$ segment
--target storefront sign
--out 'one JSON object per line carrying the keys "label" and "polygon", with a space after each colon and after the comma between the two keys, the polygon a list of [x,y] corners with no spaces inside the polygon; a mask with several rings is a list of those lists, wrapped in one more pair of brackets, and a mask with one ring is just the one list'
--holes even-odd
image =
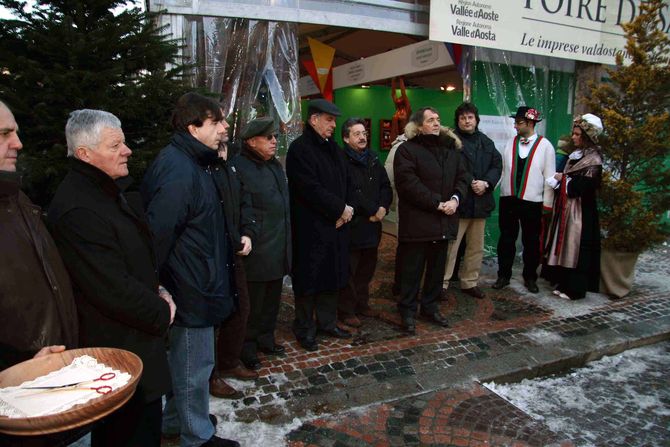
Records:
{"label": "storefront sign", "polygon": [[[429,33],[431,40],[441,41],[586,61],[597,63],[614,64],[616,53],[627,57],[621,24],[631,21],[639,12],[639,0],[431,0]],[[661,12],[661,25],[667,34],[670,30],[670,9],[667,2]]]}

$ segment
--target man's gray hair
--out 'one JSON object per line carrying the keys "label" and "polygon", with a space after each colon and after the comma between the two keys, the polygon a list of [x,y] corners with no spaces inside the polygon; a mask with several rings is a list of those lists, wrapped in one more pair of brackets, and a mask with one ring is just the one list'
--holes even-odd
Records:
{"label": "man's gray hair", "polygon": [[105,128],[121,128],[121,121],[113,114],[102,110],[84,109],[71,112],[65,129],[67,144],[67,157],[75,157],[75,152],[78,147],[86,147],[94,150],[99,145],[101,131]]}

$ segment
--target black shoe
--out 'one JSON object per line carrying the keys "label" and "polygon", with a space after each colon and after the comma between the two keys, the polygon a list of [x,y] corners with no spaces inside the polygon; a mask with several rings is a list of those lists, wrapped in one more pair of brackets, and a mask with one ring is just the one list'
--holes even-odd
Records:
{"label": "black shoe", "polygon": [[404,317],[402,318],[402,322],[401,324],[404,331],[411,334],[415,334],[416,332],[416,326],[414,318],[410,317]]}
{"label": "black shoe", "polygon": [[492,288],[497,289],[501,289],[510,284],[510,282],[509,278],[499,277],[498,277],[496,281],[492,286]]}
{"label": "black shoe", "polygon": [[215,435],[202,445],[202,447],[240,447],[240,445],[237,441],[221,438]]}
{"label": "black shoe", "polygon": [[311,338],[307,338],[303,339],[299,339],[297,340],[300,346],[304,349],[312,352],[316,351],[320,348],[319,347],[315,339]]}
{"label": "black shoe", "polygon": [[483,292],[479,287],[476,286],[471,288],[461,289],[462,292],[473,297],[478,299],[482,299],[485,298],[485,294]]}
{"label": "black shoe", "polygon": [[[257,358],[253,358],[251,359],[246,359],[242,360],[242,362],[247,369],[253,371],[257,371],[261,369],[262,365],[259,359]],[[257,374],[254,378],[247,378],[235,377],[242,380],[255,380],[256,377],[257,378]]]}
{"label": "black shoe", "polygon": [[218,421],[215,415],[211,414],[209,414],[209,419],[214,427],[215,428],[216,428]]}
{"label": "black shoe", "polygon": [[539,289],[537,285],[536,280],[532,279],[529,279],[525,280],[525,285],[527,289],[530,293],[538,293]]}
{"label": "black shoe", "polygon": [[270,355],[280,355],[285,353],[285,347],[279,344],[274,344],[271,348],[265,347],[258,347],[259,351],[265,354]]}
{"label": "black shoe", "polygon": [[336,327],[330,330],[319,330],[318,332],[321,334],[329,336],[335,338],[343,339],[347,339],[352,337],[352,334],[348,331],[342,329],[336,326]]}
{"label": "black shoe", "polygon": [[444,316],[438,311],[437,311],[432,314],[421,314],[424,319],[431,322],[443,327],[449,327],[448,319]]}

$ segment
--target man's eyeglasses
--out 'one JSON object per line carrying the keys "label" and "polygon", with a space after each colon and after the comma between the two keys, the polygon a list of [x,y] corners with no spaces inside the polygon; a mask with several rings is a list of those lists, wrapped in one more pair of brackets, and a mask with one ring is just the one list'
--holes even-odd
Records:
{"label": "man's eyeglasses", "polygon": [[270,134],[265,136],[268,141],[271,141],[274,137],[274,139],[278,140],[278,134]]}
{"label": "man's eyeglasses", "polygon": [[355,132],[351,133],[351,136],[355,138],[357,138],[362,136],[366,137],[368,136],[368,132],[364,131],[360,132],[359,130],[359,132]]}

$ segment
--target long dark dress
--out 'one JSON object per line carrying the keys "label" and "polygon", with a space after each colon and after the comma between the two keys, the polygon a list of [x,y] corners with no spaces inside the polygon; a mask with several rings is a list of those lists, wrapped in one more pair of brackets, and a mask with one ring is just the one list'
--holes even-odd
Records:
{"label": "long dark dress", "polygon": [[546,268],[544,276],[557,285],[556,289],[574,299],[584,298],[586,291],[597,292],[599,287],[600,267],[600,231],[596,197],[601,181],[602,161],[597,149],[587,149],[581,159],[569,159],[563,171],[564,175],[554,199],[553,214],[544,251]]}

